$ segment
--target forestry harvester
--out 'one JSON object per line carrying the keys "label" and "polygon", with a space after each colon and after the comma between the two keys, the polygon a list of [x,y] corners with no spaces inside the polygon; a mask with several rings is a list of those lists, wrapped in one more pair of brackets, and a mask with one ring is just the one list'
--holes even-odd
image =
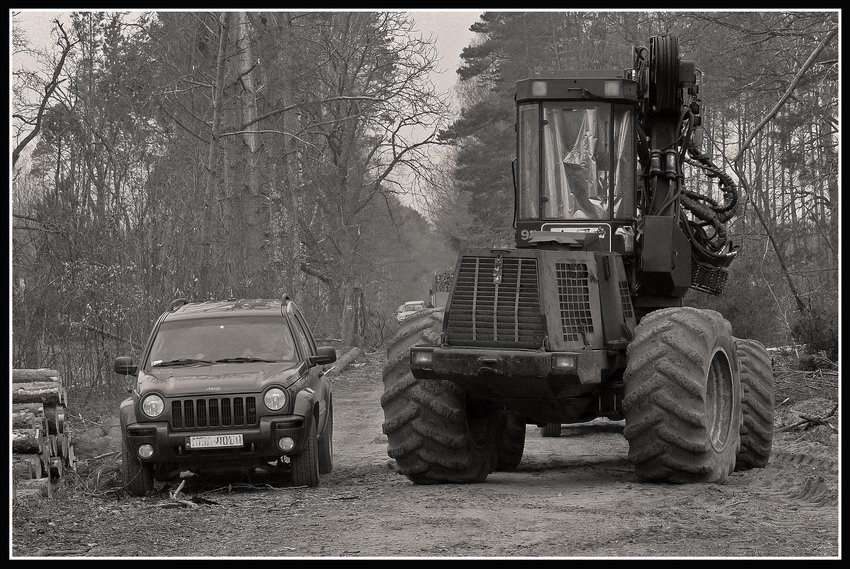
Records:
{"label": "forestry harvester", "polygon": [[[700,74],[692,62],[680,60],[675,36],[652,36],[649,46],[634,49],[633,70],[560,72],[518,81],[516,93],[517,158],[514,163],[516,249],[466,249],[459,255],[445,307],[424,311],[405,321],[389,347],[382,400],[389,455],[414,483],[480,482],[495,470],[514,470],[521,460],[527,425],[551,426],[603,418],[624,420],[630,458],[640,479],[674,482],[723,482],[732,470],[765,466],[772,447],[773,379],[770,355],[761,343],[733,337],[730,323],[715,311],[682,306],[688,288],[721,295],[727,279],[726,269],[737,253],[724,226],[736,214],[736,183],[700,149]],[[720,200],[685,188],[683,167],[687,162],[718,183]]]}

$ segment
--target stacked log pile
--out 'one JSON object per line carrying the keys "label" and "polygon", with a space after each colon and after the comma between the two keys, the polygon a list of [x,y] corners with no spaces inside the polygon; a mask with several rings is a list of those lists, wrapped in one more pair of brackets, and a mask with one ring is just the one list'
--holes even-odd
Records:
{"label": "stacked log pile", "polygon": [[54,483],[63,476],[66,468],[76,469],[76,459],[71,438],[65,427],[65,410],[67,406],[67,395],[57,371],[46,369],[12,369],[12,429],[11,433],[12,461],[15,495],[32,495],[52,497]]}

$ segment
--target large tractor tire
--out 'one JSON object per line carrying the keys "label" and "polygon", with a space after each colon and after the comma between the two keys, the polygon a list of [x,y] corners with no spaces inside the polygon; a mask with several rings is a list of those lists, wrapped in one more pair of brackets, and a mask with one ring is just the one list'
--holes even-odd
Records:
{"label": "large tractor tire", "polygon": [[737,456],[736,469],[741,470],[766,467],[772,447],[774,412],[774,381],[771,356],[763,344],[755,340],[737,339],[737,356],[739,361],[742,392],[742,404],[743,416],[741,428],[741,446]]}
{"label": "large tractor tire", "polygon": [[545,438],[554,437],[559,437],[562,432],[562,423],[547,423],[545,426],[540,428],[540,432],[541,436]]}
{"label": "large tractor tire", "polygon": [[624,434],[629,444],[629,456],[640,479],[678,483],[723,482],[734,469],[740,445],[740,430],[742,419],[740,375],[735,345],[730,324],[718,312],[688,307],[657,310],[645,316],[636,328],[627,352],[627,368],[624,375],[625,395],[623,402],[626,423]]}
{"label": "large tractor tire", "polygon": [[496,441],[501,426],[497,410],[468,400],[464,391],[452,382],[441,380],[419,380],[412,375],[409,365],[409,349],[421,345],[437,345],[441,333],[443,314],[441,310],[430,310],[417,313],[404,321],[388,348],[388,361],[383,373],[384,391],[381,402],[385,417],[383,432],[388,436],[388,455],[396,461],[399,471],[417,484],[481,482],[496,468]]}
{"label": "large tractor tire", "polygon": [[505,426],[497,446],[497,459],[496,470],[501,471],[510,472],[515,471],[521,461],[523,455],[524,449],[526,430],[526,422],[511,413],[505,413]]}

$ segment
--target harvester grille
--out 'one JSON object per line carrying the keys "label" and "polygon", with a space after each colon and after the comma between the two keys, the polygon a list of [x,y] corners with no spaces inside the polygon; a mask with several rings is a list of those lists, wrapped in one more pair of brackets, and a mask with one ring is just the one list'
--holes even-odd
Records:
{"label": "harvester grille", "polygon": [[586,335],[594,332],[590,298],[588,266],[584,263],[556,263],[556,270],[563,337],[566,342],[580,342],[587,343]]}
{"label": "harvester grille", "polygon": [[539,303],[537,260],[532,258],[463,256],[461,260],[456,282],[448,312],[446,330],[446,342],[451,345],[520,347],[525,348],[539,348],[543,345],[544,335]]}

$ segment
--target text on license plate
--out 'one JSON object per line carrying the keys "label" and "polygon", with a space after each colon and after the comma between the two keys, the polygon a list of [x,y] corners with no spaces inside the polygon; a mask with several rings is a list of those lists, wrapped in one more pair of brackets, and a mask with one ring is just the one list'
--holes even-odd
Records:
{"label": "text on license plate", "polygon": [[243,447],[243,434],[224,434],[222,435],[196,436],[188,437],[188,441],[187,447],[191,449],[208,448],[235,447]]}

